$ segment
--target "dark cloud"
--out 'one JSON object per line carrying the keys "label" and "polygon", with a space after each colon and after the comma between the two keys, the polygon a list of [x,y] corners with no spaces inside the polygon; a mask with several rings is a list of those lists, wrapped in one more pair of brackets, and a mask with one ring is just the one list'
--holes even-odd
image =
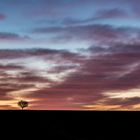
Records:
{"label": "dark cloud", "polygon": [[[2,48],[9,45],[14,46],[13,41],[16,43],[22,43],[26,40],[31,40],[24,45],[42,44],[44,48],[52,44],[56,45],[56,42],[66,43],[71,44],[71,48],[75,50],[75,45],[82,47],[83,42],[88,43],[90,47],[87,49],[81,49],[83,52],[74,53],[67,50],[39,49],[30,49],[0,50],[0,108],[11,108],[12,106],[6,105],[2,105],[4,100],[10,102],[17,100],[17,97],[21,97],[27,99],[32,99],[30,103],[32,108],[53,109],[83,109],[83,106],[88,105],[99,105],[102,103],[106,106],[119,105],[124,108],[129,106],[133,106],[139,104],[139,94],[129,99],[126,92],[133,89],[138,89],[140,85],[139,74],[140,76],[140,29],[138,28],[126,27],[125,23],[131,19],[134,24],[137,23],[137,18],[139,18],[139,0],[119,0],[115,1],[111,0],[53,0],[29,0],[22,1],[16,0],[8,0],[6,1],[2,0],[0,4],[1,9],[0,20],[4,27],[7,27],[8,32],[0,31],[0,41],[3,45],[3,41],[7,43],[2,46]],[[34,37],[34,39],[23,35],[31,26],[36,28],[32,30],[30,36]],[[111,98],[116,91],[119,94],[125,93],[124,94],[125,99],[119,97],[115,99]],[[34,23],[39,20],[51,21],[46,23],[39,23],[38,29]],[[118,21],[123,21],[122,23],[125,27],[121,27],[113,26],[113,24],[120,26],[119,25]],[[104,24],[109,22],[111,25]],[[20,34],[15,32],[19,32],[24,31]],[[7,16],[10,17],[7,22]],[[60,44],[57,49],[61,48]],[[8,15],[4,15],[5,11]],[[15,23],[13,26],[13,18]],[[15,44],[15,48],[19,44]],[[4,19],[5,24],[2,23]]]}
{"label": "dark cloud", "polygon": [[3,41],[1,40],[12,41],[17,41],[31,39],[27,36],[23,36],[23,37],[15,33],[1,32],[0,33],[0,40]]}
{"label": "dark cloud", "polygon": [[[53,64],[61,64],[51,68],[46,74],[55,74],[56,77],[68,70],[72,70],[76,68],[76,71],[66,75],[64,79],[60,82],[52,84],[49,88],[47,87],[40,87],[26,96],[30,99],[37,99],[36,104],[46,107],[46,103],[51,108],[61,108],[65,105],[65,108],[75,107],[80,109],[85,105],[97,103],[104,99],[109,100],[103,104],[112,105],[110,99],[106,93],[110,93],[114,92],[125,91],[138,88],[140,84],[140,80],[138,78],[140,70],[140,45],[139,40],[140,30],[136,28],[128,28],[130,27],[122,28],[123,27],[118,28],[108,25],[89,25],[87,26],[82,26],[60,27],[43,28],[35,30],[35,32],[40,33],[60,33],[64,35],[68,35],[73,36],[79,40],[86,39],[91,41],[91,45],[95,41],[103,42],[99,47],[94,44],[88,49],[83,51],[89,54],[88,57],[81,55],[77,53],[73,53],[65,50],[56,50],[46,49],[16,50],[10,51],[4,50],[0,52],[0,57],[1,59],[5,57],[9,59],[13,58],[15,59],[32,57],[43,58],[44,61],[53,60]],[[29,88],[33,88],[37,85],[34,83],[38,83],[42,84],[47,83],[51,83],[50,79],[42,76],[38,71],[34,70],[30,72],[25,67],[24,72],[19,74],[13,79],[22,83],[32,84]],[[115,103],[122,106],[134,105],[136,103],[132,103],[137,99],[128,99],[124,100],[120,99],[116,99]],[[78,69],[77,67],[75,64],[78,64]],[[53,102],[56,105],[52,105]],[[24,86],[23,90],[26,88]],[[1,67],[4,69],[4,66]],[[18,90],[16,89],[17,92],[20,88]]]}
{"label": "dark cloud", "polygon": [[20,66],[8,65],[0,65],[0,70],[12,70],[21,69],[21,67]]}
{"label": "dark cloud", "polygon": [[82,19],[70,18],[66,18],[62,20],[62,24],[67,25],[77,25],[82,24],[80,25],[85,24],[92,23],[102,20],[114,19],[118,20],[116,19],[122,20],[132,18],[131,14],[130,14],[126,11],[118,8],[114,8],[112,9],[108,9],[100,10],[94,13],[93,16],[86,19],[80,20]]}
{"label": "dark cloud", "polygon": [[[64,81],[57,83],[52,82],[52,86],[48,88],[46,87],[40,87],[35,91],[31,91],[31,93],[24,96],[30,99],[37,99],[38,101],[30,103],[34,106],[39,106],[45,109],[47,105],[49,109],[54,108],[58,109],[63,108],[82,109],[84,105],[92,104],[100,102],[100,100],[106,99],[107,101],[103,105],[120,105],[124,107],[132,105],[138,104],[139,99],[133,97],[129,99],[126,94],[126,100],[121,99],[111,100],[105,93],[114,91],[126,91],[132,89],[136,89],[140,86],[140,81],[138,78],[140,70],[140,61],[139,63],[140,55],[140,44],[131,44],[117,43],[107,48],[103,46],[93,46],[84,51],[90,52],[90,56],[88,56],[85,60],[85,56],[81,56],[80,54],[68,52],[69,51],[61,50],[57,51],[57,50],[40,49],[26,50],[13,50],[9,51],[5,50],[1,51],[0,56],[10,59],[17,59],[27,57],[39,57],[45,60],[58,60],[60,57],[62,62],[66,61],[70,61],[70,65],[66,65],[66,63],[61,63],[61,65],[53,67],[49,70],[47,74],[51,74],[55,73],[59,74],[68,70],[75,69],[75,63],[79,63],[78,70],[70,74],[65,77]],[[40,76],[42,75],[35,75],[39,72],[30,71],[24,67],[20,67],[14,64],[13,65],[9,64],[10,65],[1,65],[0,69],[2,74],[0,74],[2,83],[0,84],[2,94],[0,95],[6,98],[8,92],[15,91],[23,90],[30,88],[36,88],[36,83],[44,84],[45,83],[51,83],[50,79]],[[23,70],[14,77],[10,74],[5,72],[9,69],[10,70]],[[14,82],[12,85],[12,81],[16,81],[18,84],[14,85]]]}
{"label": "dark cloud", "polygon": [[[24,50],[1,50],[0,53],[0,57],[2,61],[0,61],[0,91],[1,100],[7,100],[11,101],[15,99],[17,96],[28,97],[28,93],[32,93],[36,92],[44,87],[48,87],[48,85],[55,85],[59,83],[49,77],[49,75],[52,75],[61,74],[64,72],[75,69],[74,63],[80,63],[83,59],[81,55],[76,53],[74,53],[64,50],[41,49],[26,49],[28,50],[22,49]],[[48,65],[48,64],[49,61],[52,61],[53,64],[57,64],[54,67]],[[43,64],[48,66],[49,70],[48,71],[46,66],[42,68],[42,62]],[[34,67],[34,63],[38,63],[38,65]],[[40,63],[36,62],[36,60],[41,61]],[[60,80],[63,80],[63,75],[62,78],[60,76]],[[29,66],[33,64],[33,68]],[[31,61],[26,61],[26,60],[30,59],[29,60],[31,59]],[[23,61],[22,60],[26,59]]]}
{"label": "dark cloud", "polygon": [[140,103],[140,98],[138,97],[134,97],[130,98],[126,98],[122,99],[123,98],[112,99],[108,99],[105,103],[105,104],[110,105],[122,105],[120,106],[125,107],[135,105]]}
{"label": "dark cloud", "polygon": [[[69,102],[74,106],[78,107],[82,109],[82,106],[86,104],[95,104],[99,102],[101,102],[99,101],[105,99],[108,101],[103,104],[106,105],[120,105],[124,107],[126,107],[129,105],[133,105],[138,104],[139,100],[139,98],[127,98],[127,92],[126,94],[126,98],[125,100],[121,99],[111,100],[105,93],[113,92],[118,91],[124,91],[124,92],[132,89],[136,89],[140,86],[140,81],[137,77],[139,76],[140,72],[140,61],[139,63],[140,55],[140,45],[135,44],[131,45],[123,44],[118,44],[106,49],[107,48],[94,47],[94,46],[90,48],[90,53],[92,54],[89,59],[83,61],[78,71],[70,75],[68,75],[64,82],[54,86],[50,88],[46,88],[39,90],[32,95],[31,98],[33,97],[43,101],[43,103],[48,102],[46,103],[51,105],[51,101],[58,105],[56,106],[61,108],[65,102]],[[95,51],[99,52],[97,56],[93,55],[97,52]],[[66,108],[67,104],[65,104]],[[108,53],[103,53],[106,52]]]}
{"label": "dark cloud", "polygon": [[[115,55],[119,54],[117,55],[121,54],[119,55],[127,54],[127,55],[131,54],[132,56],[135,55],[137,56],[140,52],[139,53],[140,49],[140,45],[136,43],[137,44],[127,44],[115,43],[117,44],[112,44],[112,46],[106,48],[104,47],[92,46],[88,48],[88,51],[93,53],[94,54],[107,54],[105,53],[112,55],[113,53],[113,55],[117,54]],[[137,57],[136,58],[137,60]]]}
{"label": "dark cloud", "polygon": [[52,40],[62,40],[67,42],[68,41],[76,40],[77,41],[86,41],[96,44],[94,43],[99,43],[99,45],[111,45],[117,42],[124,43],[128,42],[133,43],[139,43],[140,34],[140,30],[139,28],[123,27],[114,27],[110,25],[92,24],[94,25],[82,25],[78,26],[60,27],[51,27],[41,28],[37,28],[33,30],[33,33],[42,34],[48,34],[52,33],[53,34],[57,34],[55,38],[52,38]]}
{"label": "dark cloud", "polygon": [[[52,81],[46,78],[39,76],[36,75],[30,72],[21,72],[18,78],[18,75],[17,78],[15,78],[16,81],[20,83],[28,83],[32,82],[33,83],[37,82],[42,83],[47,83],[47,82],[51,83]],[[33,87],[34,85],[35,84],[31,84],[30,87]]]}
{"label": "dark cloud", "polygon": [[[0,50],[0,58],[3,59],[7,58],[8,59],[17,59],[21,58],[36,57],[42,57],[47,60],[48,59],[53,60],[60,61],[56,59],[58,58],[56,57],[62,58],[62,60],[77,61],[81,61],[82,57],[84,60],[84,57],[77,53],[66,51],[68,50],[63,50],[47,49],[11,49],[13,50],[7,49],[8,50],[4,49],[2,50]],[[5,66],[6,68],[5,64],[3,67]],[[16,65],[15,67],[17,67]]]}
{"label": "dark cloud", "polygon": [[111,19],[120,18],[120,19],[124,18],[128,18],[129,16],[129,14],[124,10],[117,8],[113,8],[115,9],[107,9],[99,11],[96,13],[94,18],[93,19],[93,20],[96,19],[94,20],[98,19],[96,20],[101,19]]}
{"label": "dark cloud", "polygon": [[73,65],[67,65],[69,66],[65,65],[61,65],[63,66],[57,66],[52,69],[53,70],[51,70],[47,72],[54,73],[52,72],[57,73],[55,72],[59,73],[59,72],[73,69],[77,66]]}

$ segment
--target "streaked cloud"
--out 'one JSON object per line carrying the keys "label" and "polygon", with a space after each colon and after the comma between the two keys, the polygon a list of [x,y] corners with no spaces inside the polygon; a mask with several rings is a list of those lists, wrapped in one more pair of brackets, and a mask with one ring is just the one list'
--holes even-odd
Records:
{"label": "streaked cloud", "polygon": [[22,41],[30,39],[31,38],[27,36],[23,36],[23,37],[15,33],[1,32],[0,33],[0,41]]}
{"label": "streaked cloud", "polygon": [[[54,50],[44,50],[40,49],[40,50],[4,50],[0,52],[1,59],[0,64],[1,68],[0,69],[1,75],[0,73],[1,85],[0,87],[1,91],[4,90],[2,93],[4,94],[1,96],[7,99],[10,98],[11,102],[14,100],[18,100],[21,98],[25,98],[37,91],[42,89],[43,88],[50,88],[55,85],[59,84],[64,81],[67,76],[77,70],[80,64],[79,61],[83,58],[79,54],[67,52],[68,51]],[[57,71],[55,68],[56,66],[58,69]],[[17,52],[18,51],[18,56],[17,54],[16,56]]]}
{"label": "streaked cloud", "polygon": [[0,109],[17,109],[17,101],[23,99],[24,99],[30,102],[29,109],[33,109],[82,110],[138,110],[140,106],[139,102],[140,94],[139,96],[140,82],[139,78],[140,70],[140,35],[139,0],[119,0],[115,1],[111,0],[38,0],[26,0],[22,1],[16,0],[1,0],[0,3],[0,59]]}

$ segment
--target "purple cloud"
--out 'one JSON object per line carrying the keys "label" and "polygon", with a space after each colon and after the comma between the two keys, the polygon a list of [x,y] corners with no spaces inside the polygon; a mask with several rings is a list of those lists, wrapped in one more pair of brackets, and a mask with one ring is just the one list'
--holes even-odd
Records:
{"label": "purple cloud", "polygon": [[23,36],[23,37],[15,33],[1,32],[0,33],[0,40],[3,41],[18,41],[27,40],[31,38],[27,36]]}
{"label": "purple cloud", "polygon": [[140,31],[140,29],[138,28],[120,27],[116,27],[108,25],[93,24],[95,25],[81,25],[77,26],[59,27],[53,27],[39,28],[33,29],[33,31],[31,32],[38,34],[57,34],[57,36],[51,39],[55,41],[56,40],[70,41],[74,40],[81,41],[87,41],[93,43],[93,42],[98,44],[101,45],[112,45],[113,43],[117,43],[121,42],[126,43],[130,42],[130,44],[136,42],[134,43],[139,43]]}
{"label": "purple cloud", "polygon": [[0,14],[0,21],[7,19],[5,18],[7,17],[3,14]]}
{"label": "purple cloud", "polygon": [[[51,108],[56,109],[66,108],[77,109],[83,109],[84,105],[97,104],[103,100],[107,100],[103,104],[108,106],[113,105],[119,105],[126,108],[133,105],[138,104],[139,98],[127,98],[127,92],[126,94],[126,98],[124,101],[122,98],[116,99],[111,99],[104,93],[108,92],[117,91],[127,91],[131,89],[137,89],[140,84],[140,80],[137,78],[139,74],[140,68],[140,64],[138,60],[140,59],[140,45],[135,44],[131,45],[127,44],[117,44],[109,48],[99,47],[91,47],[89,50],[91,54],[91,57],[80,62],[80,67],[78,71],[68,76],[65,81],[61,83],[50,88],[43,88],[33,93],[29,98],[36,98],[39,100],[38,104],[42,99],[42,108],[45,108],[45,103],[47,100],[47,107],[51,109]],[[98,52],[97,56],[93,55]],[[58,70],[64,70],[64,68]],[[37,104],[37,100],[36,103]]]}
{"label": "purple cloud", "polygon": [[[2,79],[1,88],[2,93],[6,96],[10,94],[20,93],[24,92],[24,97],[27,99],[35,99],[30,103],[32,104],[31,108],[37,107],[43,109],[47,108],[52,109],[84,109],[84,106],[89,105],[100,103],[102,100],[106,100],[102,103],[109,106],[112,105],[119,105],[125,108],[125,107],[132,106],[138,103],[139,99],[135,98],[126,98],[124,101],[122,98],[114,100],[109,98],[105,93],[114,91],[127,91],[131,89],[137,89],[140,84],[140,80],[137,78],[139,74],[140,68],[140,64],[138,60],[140,59],[140,45],[136,44],[125,44],[115,44],[106,49],[104,46],[98,47],[93,46],[84,51],[90,52],[90,56],[86,57],[76,53],[71,53],[67,51],[62,50],[25,50],[21,51],[17,50],[13,51],[9,51],[8,55],[6,50],[0,53],[4,55],[6,59],[11,59],[8,61],[6,60],[7,65],[1,65],[1,72],[0,76],[3,77],[4,81]],[[38,61],[42,62],[43,58],[43,64],[53,59],[54,64],[61,63],[58,65],[53,67],[44,75],[47,67],[34,67],[33,63],[34,59],[29,59],[33,57],[33,58],[37,57]],[[71,73],[66,75],[66,77],[61,79],[61,82],[52,81],[49,76],[54,74],[56,77],[68,71],[77,69]],[[28,65],[21,63],[26,62],[26,58],[23,62],[21,60],[28,57]],[[46,88],[47,84],[51,84],[52,86]],[[16,81],[16,85],[15,85],[10,81]],[[15,73],[8,72],[10,70],[15,71]],[[28,66],[32,65],[31,70]],[[18,67],[20,63],[22,67]],[[78,63],[78,66],[74,65]],[[43,75],[40,74],[43,72]]]}
{"label": "purple cloud", "polygon": [[96,20],[97,18],[97,20],[99,19],[103,20],[101,19],[113,19],[120,18],[118,19],[127,18],[129,17],[129,14],[125,11],[121,9],[115,8],[113,9],[108,9],[99,11],[96,13],[94,18],[92,18]]}
{"label": "purple cloud", "polygon": [[74,25],[83,24],[87,24],[91,22],[94,22],[102,20],[115,19],[120,19],[122,20],[132,18],[131,14],[130,14],[126,11],[118,8],[115,8],[111,9],[106,9],[97,11],[92,17],[85,19],[82,20],[74,18],[64,18],[66,19],[62,20],[62,24],[67,25]]}

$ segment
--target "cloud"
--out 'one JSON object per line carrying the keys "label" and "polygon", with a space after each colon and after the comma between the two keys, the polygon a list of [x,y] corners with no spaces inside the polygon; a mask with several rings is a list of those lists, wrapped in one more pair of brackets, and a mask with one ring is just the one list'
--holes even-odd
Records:
{"label": "cloud", "polygon": [[[123,27],[115,27],[108,25],[101,25],[98,24],[94,25],[75,26],[65,27],[61,27],[41,28],[33,31],[37,33],[41,33],[45,34],[52,33],[58,33],[63,36],[70,36],[70,39],[74,39],[82,41],[83,39],[89,41],[92,45],[88,50],[82,49],[89,54],[88,58],[83,60],[84,61],[79,61],[80,65],[79,70],[67,76],[65,80],[61,83],[55,86],[55,85],[51,88],[45,88],[38,91],[34,93],[38,99],[42,100],[42,98],[45,98],[47,93],[47,99],[51,106],[52,101],[57,99],[57,106],[56,108],[60,107],[60,109],[63,105],[60,100],[59,97],[65,102],[71,103],[73,107],[72,108],[77,107],[75,108],[83,109],[84,106],[96,104],[102,100],[108,98],[108,102],[112,96],[113,98],[113,93],[116,92],[121,96],[122,92],[124,97],[128,98],[126,91],[133,89],[138,89],[140,84],[140,80],[137,78],[139,74],[140,68],[139,55],[140,57],[140,41],[139,43],[140,32],[139,28]],[[120,109],[124,101],[124,109],[126,100],[118,99],[122,104],[118,104],[117,107],[112,105],[103,103],[104,107],[109,108]],[[60,69],[55,68],[56,72]],[[130,97],[135,99],[135,96]],[[72,100],[66,100],[70,98]],[[131,98],[130,100],[129,100],[131,105]],[[62,69],[62,67],[59,68]]]}
{"label": "cloud", "polygon": [[[75,26],[65,27],[61,27],[39,28],[34,30],[35,33],[41,33],[45,34],[52,33],[59,34],[58,37],[68,35],[73,39],[81,41],[84,39],[90,42],[92,46],[87,49],[83,50],[89,55],[84,56],[79,53],[74,53],[64,50],[39,49],[19,50],[11,50],[13,51],[6,50],[0,51],[1,65],[1,77],[8,79],[2,84],[11,83],[19,83],[17,89],[6,92],[6,95],[12,96],[14,100],[19,94],[26,99],[34,99],[31,102],[33,108],[37,105],[44,109],[47,107],[50,109],[59,109],[63,108],[74,109],[83,109],[90,106],[92,107],[95,104],[97,108],[96,109],[101,107],[97,106],[103,100],[107,100],[104,102],[102,102],[102,107],[110,108],[119,109],[123,106],[123,108],[128,107],[129,103],[132,109],[136,103],[130,104],[135,96],[131,96],[129,100],[127,91],[134,89],[138,89],[140,84],[140,80],[138,79],[140,68],[140,43],[139,41],[140,31],[138,28],[120,27],[116,27],[108,25],[101,25],[97,24],[95,25]],[[112,93],[117,92],[121,96],[122,92],[124,93],[123,96],[128,100],[123,100],[120,97],[114,101],[115,105],[110,103],[114,94]],[[23,87],[20,85],[24,85]]]}
{"label": "cloud", "polygon": [[125,99],[120,98],[114,99],[110,99],[106,101],[106,104],[111,105],[121,105],[123,107],[131,106],[134,105],[139,104],[140,100],[140,98],[138,97],[133,97],[131,98],[123,98]]}
{"label": "cloud", "polygon": [[38,34],[55,34],[55,37],[52,38],[53,41],[60,40],[58,41],[62,40],[63,42],[74,41],[81,41],[88,42],[92,44],[101,45],[111,45],[114,43],[127,43],[129,42],[131,44],[135,43],[139,43],[140,34],[140,30],[139,28],[125,27],[115,27],[110,25],[94,24],[92,25],[80,25],[76,26],[60,27],[53,27],[39,28],[33,29],[33,31],[31,32]]}
{"label": "cloud", "polygon": [[[140,68],[140,61],[139,63],[140,55],[140,44],[125,44],[117,43],[107,48],[103,46],[91,46],[88,50],[84,50],[89,52],[88,58],[77,53],[73,53],[63,50],[38,49],[20,50],[4,50],[0,51],[0,59],[1,57],[0,66],[1,92],[2,92],[1,96],[6,99],[9,98],[9,101],[17,100],[21,97],[26,99],[30,101],[31,106],[29,107],[32,109],[38,108],[39,109],[79,109],[100,109],[100,107],[103,109],[122,109],[120,108],[126,109],[130,107],[130,109],[135,108],[135,105],[138,105],[139,98],[138,100],[135,95],[128,98],[127,91],[134,89],[138,89],[140,84],[140,80],[137,78],[139,74]],[[123,92],[123,98],[112,98],[116,91],[120,97]],[[102,103],[102,106],[99,106],[99,103]]]}
{"label": "cloud", "polygon": [[[116,27],[112,25],[102,24],[97,23],[103,21],[123,21],[131,18],[135,18],[133,11],[129,11],[130,9],[129,0],[120,0],[116,1],[108,0],[75,0],[70,1],[60,0],[44,0],[36,1],[33,5],[33,1],[28,2],[27,0],[23,2],[16,1],[12,2],[9,0],[5,4],[13,4],[8,6],[14,6],[19,8],[25,15],[28,14],[30,18],[43,19],[51,20],[53,17],[55,23],[53,26],[49,27],[50,23],[45,27],[41,26],[32,30],[31,32],[33,36],[41,38],[50,37],[52,42],[59,41],[64,44],[69,42],[72,48],[74,48],[75,44],[81,46],[83,42],[89,43],[88,49],[81,49],[82,53],[80,51],[77,53],[71,52],[67,50],[62,50],[44,49],[0,50],[0,103],[0,109],[6,102],[8,105],[4,107],[15,107],[15,102],[21,98],[30,101],[31,109],[90,109],[105,109],[135,108],[134,106],[139,104],[139,95],[138,91],[140,84],[139,76],[140,72],[140,28],[124,27]],[[19,34],[7,32],[0,32],[0,41],[10,42],[15,41],[19,41],[32,40],[28,43],[36,44],[41,42],[44,46],[48,39],[43,40],[43,39],[38,40],[32,39],[29,36],[23,36]],[[82,18],[79,14],[79,10],[84,9],[89,13],[82,14]],[[134,10],[137,6],[139,1],[132,2]],[[6,17],[2,14],[0,14],[0,20],[4,20]],[[102,8],[98,7],[102,5],[104,6]],[[136,89],[137,93],[134,94]],[[5,3],[3,0],[2,4]],[[94,5],[97,9],[95,10]],[[26,6],[26,11],[24,10]]]}
{"label": "cloud", "polygon": [[102,19],[100,20],[105,19],[118,19],[116,18],[122,19],[130,17],[129,16],[129,14],[124,10],[117,8],[113,8],[115,9],[107,9],[101,10],[96,13],[94,19],[93,17],[93,21],[95,18],[95,20]]}
{"label": "cloud", "polygon": [[21,41],[30,39],[30,37],[26,36],[21,36],[15,33],[1,32],[0,33],[0,41]]}
{"label": "cloud", "polygon": [[0,14],[0,21],[2,21],[6,19],[6,16],[4,14]]}
{"label": "cloud", "polygon": [[[112,19],[114,20],[116,20],[120,19],[118,20],[132,19],[132,15],[126,11],[118,8],[114,8],[112,9],[106,8],[106,9],[95,11],[97,12],[94,12],[93,16],[82,20],[81,19],[71,18],[65,18],[62,20],[62,24],[69,26],[72,25],[79,25],[93,23],[99,21]],[[135,17],[134,15],[133,19]]]}
{"label": "cloud", "polygon": [[15,70],[22,69],[22,67],[14,65],[0,65],[0,70]]}
{"label": "cloud", "polygon": [[[41,49],[31,49],[23,50],[25,49],[22,50],[1,50],[0,53],[0,77],[1,83],[0,81],[1,101],[10,99],[8,100],[10,101],[6,104],[16,107],[16,103],[19,99],[23,98],[28,100],[28,101],[36,99],[38,99],[33,97],[32,99],[28,98],[31,94],[33,94],[39,90],[40,90],[45,87],[45,88],[49,88],[55,85],[59,84],[64,81],[65,77],[74,72],[78,69],[79,63],[82,58],[83,57],[76,53],[72,53],[65,50],[61,50]],[[5,102],[0,102],[3,103],[4,106]],[[58,70],[54,69],[57,68]]]}
{"label": "cloud", "polygon": [[[116,44],[108,48],[100,47],[96,47],[92,46],[89,50],[91,54],[89,58],[84,60],[80,62],[80,66],[78,70],[71,74],[67,75],[66,79],[62,82],[49,88],[46,87],[34,92],[29,98],[37,98],[36,104],[40,104],[43,109],[47,107],[50,109],[64,109],[69,108],[74,109],[86,109],[86,107],[92,109],[119,109],[123,108],[124,109],[132,109],[137,104],[139,100],[135,95],[128,98],[127,91],[134,89],[138,89],[140,85],[140,80],[137,78],[139,74],[140,68],[139,55],[140,57],[140,45],[136,44],[131,45],[129,44]],[[123,97],[121,98],[119,97],[115,99],[111,99],[116,91],[120,97],[123,92]],[[102,100],[106,100],[102,104],[102,106],[97,106]],[[97,51],[98,55],[94,55]],[[42,100],[42,106],[40,103]],[[91,107],[95,105],[95,108]],[[47,106],[44,104],[47,103]]]}
{"label": "cloud", "polygon": [[118,98],[114,99],[106,98],[101,100],[94,104],[89,105],[85,105],[84,104],[83,109],[92,110],[121,110],[125,111],[123,110],[129,110],[130,112],[130,110],[134,111],[135,110],[139,110],[140,103],[139,105],[140,98],[138,97],[133,97],[131,98]]}
{"label": "cloud", "polygon": [[[0,110],[17,110],[19,108],[15,107],[14,107],[10,105],[0,105]],[[6,104],[8,102],[3,102]]]}

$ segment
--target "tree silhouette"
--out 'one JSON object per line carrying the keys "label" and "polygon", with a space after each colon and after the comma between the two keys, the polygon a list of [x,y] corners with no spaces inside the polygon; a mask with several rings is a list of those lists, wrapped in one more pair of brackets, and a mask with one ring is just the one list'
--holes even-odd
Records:
{"label": "tree silhouette", "polygon": [[22,108],[22,110],[26,107],[28,107],[28,103],[29,102],[25,101],[22,100],[18,102],[18,106]]}

